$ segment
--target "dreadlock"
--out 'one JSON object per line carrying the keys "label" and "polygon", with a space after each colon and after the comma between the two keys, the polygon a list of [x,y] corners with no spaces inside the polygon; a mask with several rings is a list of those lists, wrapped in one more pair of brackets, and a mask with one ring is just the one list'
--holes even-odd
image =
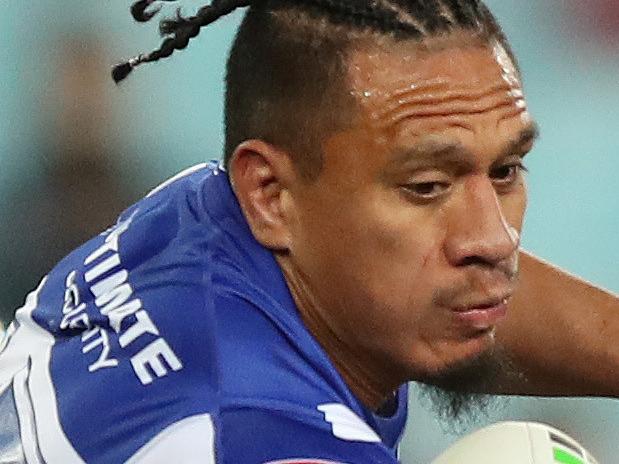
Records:
{"label": "dreadlock", "polygon": [[[161,20],[159,30],[164,39],[159,48],[147,54],[141,54],[113,68],[112,75],[116,83],[120,82],[138,65],[168,57],[176,50],[184,49],[203,27],[239,8],[249,7],[235,38],[227,63],[225,114],[225,159],[226,164],[238,143],[251,138],[259,138],[287,149],[295,155],[301,171],[311,177],[320,170],[318,143],[325,132],[345,126],[354,104],[344,82],[346,54],[353,44],[371,36],[389,36],[396,40],[421,40],[458,31],[465,31],[489,41],[497,40],[517,64],[507,40],[493,15],[481,0],[214,0],[209,4],[199,9],[194,16],[183,17],[178,9],[175,18]],[[157,1],[171,2],[175,0],[139,0],[130,8],[134,19],[140,22],[149,21],[161,8],[152,6]]]}

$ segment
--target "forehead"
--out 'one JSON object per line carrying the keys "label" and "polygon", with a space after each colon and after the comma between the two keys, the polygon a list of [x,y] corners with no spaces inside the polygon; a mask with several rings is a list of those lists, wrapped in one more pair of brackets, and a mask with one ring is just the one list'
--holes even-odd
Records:
{"label": "forehead", "polygon": [[521,98],[521,83],[519,74],[514,64],[502,45],[497,42],[487,43],[475,38],[454,36],[442,39],[432,39],[423,43],[386,41],[382,43],[377,42],[354,49],[349,56],[347,71],[348,84],[352,94],[363,107],[374,107],[382,105],[403,103],[407,96],[424,94],[439,100],[443,97],[448,98],[456,93],[468,93],[474,96],[486,92],[512,91]]}
{"label": "forehead", "polygon": [[348,55],[347,85],[359,107],[348,129],[331,135],[325,141],[325,163],[340,167],[332,171],[351,173],[363,170],[368,175],[388,169],[402,152],[409,158],[413,148],[430,147],[433,154],[437,146],[464,149],[479,163],[495,160],[517,143],[524,152],[525,142],[534,140],[535,127],[528,112],[521,87],[519,74],[502,45],[474,40],[453,40],[447,38],[434,43],[378,42],[351,50]]}

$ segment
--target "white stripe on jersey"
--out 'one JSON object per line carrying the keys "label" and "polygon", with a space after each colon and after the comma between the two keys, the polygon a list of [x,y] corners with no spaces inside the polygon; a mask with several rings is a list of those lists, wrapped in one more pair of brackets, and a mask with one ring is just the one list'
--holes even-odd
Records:
{"label": "white stripe on jersey", "polygon": [[148,464],[168,463],[181,464],[215,464],[215,437],[213,424],[209,413],[186,418],[169,426],[154,437],[134,454],[125,464]]}
{"label": "white stripe on jersey", "polygon": [[336,437],[346,441],[355,441],[373,443],[380,443],[381,439],[371,427],[367,424],[349,408],[343,404],[335,403],[326,403],[318,406],[317,409],[323,413],[326,421],[332,424],[332,434]]}
{"label": "white stripe on jersey", "polygon": [[146,196],[147,198],[152,196],[166,187],[175,181],[181,178],[191,174],[207,166],[207,163],[200,163],[184,170],[178,173],[161,184],[149,192]]}
{"label": "white stripe on jersey", "polygon": [[27,383],[30,367],[29,365],[16,374],[13,380],[13,387],[15,403],[19,419],[20,437],[22,446],[27,464],[42,464],[36,431],[34,414],[30,397],[27,387]]}
{"label": "white stripe on jersey", "polygon": [[[30,406],[34,415],[34,429],[28,435],[38,437],[38,443],[43,461],[52,464],[80,464],[84,462],[71,445],[62,429],[58,414],[56,398],[49,367],[54,337],[37,324],[31,316],[38,304],[38,296],[46,281],[46,276],[36,289],[27,296],[25,305],[17,311],[12,333],[10,333],[4,349],[0,354],[0,385],[16,381],[15,386],[16,400],[21,422],[31,420]],[[24,444],[24,452],[31,448],[31,444]],[[37,458],[33,457],[27,462],[38,462]]]}

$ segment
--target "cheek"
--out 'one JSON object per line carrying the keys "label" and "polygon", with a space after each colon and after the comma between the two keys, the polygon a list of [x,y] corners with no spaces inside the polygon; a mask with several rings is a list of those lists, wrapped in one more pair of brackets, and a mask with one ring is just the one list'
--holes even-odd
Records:
{"label": "cheek", "polygon": [[339,281],[348,281],[356,292],[358,297],[364,299],[358,303],[376,314],[381,314],[385,321],[391,319],[401,322],[402,318],[410,319],[430,302],[432,291],[432,281],[437,277],[435,270],[440,258],[440,233],[436,225],[414,215],[411,209],[385,202],[377,202],[357,211],[350,210],[351,215],[342,218],[345,222],[341,229],[352,232],[346,236],[342,233],[337,237],[339,260],[332,268],[338,269]]}
{"label": "cheek", "polygon": [[304,226],[300,231],[302,238],[298,243],[302,248],[296,258],[326,312],[323,316],[336,332],[353,344],[371,345],[378,349],[393,349],[405,339],[417,338],[417,331],[426,326],[431,313],[433,292],[443,277],[440,272],[443,228],[437,215],[418,211],[396,196],[381,192],[358,197],[346,202],[346,206],[332,205],[328,217],[317,213],[303,218]]}
{"label": "cheek", "polygon": [[387,286],[400,284],[408,288],[430,269],[436,258],[436,253],[439,249],[439,238],[431,224],[425,224],[421,221],[414,218],[405,211],[399,214],[393,210],[388,213],[384,213],[373,222],[369,223],[361,238],[367,245],[368,254],[365,258],[372,267],[377,270],[375,277],[381,281]]}

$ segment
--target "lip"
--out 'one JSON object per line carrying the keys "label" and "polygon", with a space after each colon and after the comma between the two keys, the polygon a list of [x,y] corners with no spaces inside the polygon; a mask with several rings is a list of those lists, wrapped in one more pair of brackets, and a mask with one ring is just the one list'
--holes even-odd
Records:
{"label": "lip", "polygon": [[507,297],[499,300],[463,307],[453,308],[452,312],[456,319],[463,324],[476,330],[487,330],[492,328],[507,315]]}

